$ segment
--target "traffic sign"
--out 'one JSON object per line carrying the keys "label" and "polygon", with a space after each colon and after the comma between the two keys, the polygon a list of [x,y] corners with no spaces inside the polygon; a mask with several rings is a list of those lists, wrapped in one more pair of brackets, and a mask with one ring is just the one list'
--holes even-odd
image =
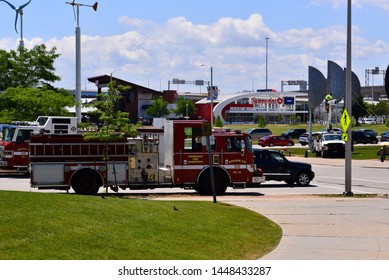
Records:
{"label": "traffic sign", "polygon": [[344,109],[343,113],[340,120],[341,125],[343,132],[346,132],[351,122],[350,116],[349,115],[346,109]]}
{"label": "traffic sign", "polygon": [[348,134],[346,133],[342,133],[342,140],[345,142],[349,141],[348,140]]}

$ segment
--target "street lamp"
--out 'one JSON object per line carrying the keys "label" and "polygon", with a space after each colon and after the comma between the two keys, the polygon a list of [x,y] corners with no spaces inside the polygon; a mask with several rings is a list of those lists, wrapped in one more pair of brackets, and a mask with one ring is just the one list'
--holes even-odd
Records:
{"label": "street lamp", "polygon": [[[209,94],[211,101],[211,106],[210,111],[211,117],[210,115],[211,131],[213,127],[213,68],[211,65],[210,70],[210,76],[211,74],[210,81]],[[207,67],[208,66],[204,64],[200,65],[203,67]]]}
{"label": "street lamp", "polygon": [[268,43],[269,37],[264,38],[266,39],[266,92],[268,89]]}
{"label": "street lamp", "polygon": [[114,71],[110,73],[110,82],[112,82],[113,76],[114,73],[118,71],[121,71],[121,69],[115,69]]}
{"label": "street lamp", "polygon": [[74,7],[77,7],[77,15],[76,19],[77,25],[75,30],[76,36],[76,93],[75,91],[77,105],[76,106],[76,116],[78,120],[79,123],[81,123],[81,106],[82,108],[81,101],[81,33],[79,23],[79,7],[82,6],[92,7],[96,12],[98,4],[97,1],[93,6],[79,3],[75,3],[75,1],[70,2],[64,2],[72,6],[74,11]]}

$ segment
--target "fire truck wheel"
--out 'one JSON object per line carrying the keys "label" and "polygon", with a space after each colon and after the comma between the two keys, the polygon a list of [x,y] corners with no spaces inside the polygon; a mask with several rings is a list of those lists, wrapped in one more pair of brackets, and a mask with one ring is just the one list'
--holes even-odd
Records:
{"label": "fire truck wheel", "polygon": [[[214,169],[214,174],[215,190],[217,195],[223,195],[225,192],[227,188],[228,183],[228,179],[226,175],[223,171],[216,169]],[[199,180],[198,185],[196,189],[200,194],[207,195],[212,195],[212,186],[211,181],[210,170],[206,170],[201,176]]]}
{"label": "fire truck wheel", "polygon": [[99,176],[99,174],[94,171],[89,169],[85,169],[85,170],[78,171],[74,176],[71,181],[71,185],[76,194],[90,195],[94,195],[98,193],[99,188],[102,184],[101,179]]}

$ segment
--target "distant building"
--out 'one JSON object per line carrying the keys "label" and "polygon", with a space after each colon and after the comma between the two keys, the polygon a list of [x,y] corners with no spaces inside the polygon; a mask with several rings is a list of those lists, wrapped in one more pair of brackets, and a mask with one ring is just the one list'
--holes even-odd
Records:
{"label": "distant building", "polygon": [[[224,123],[257,123],[260,116],[264,116],[267,122],[289,122],[292,116],[300,117],[301,122],[306,122],[308,119],[308,94],[301,92],[271,92],[250,92],[226,94],[219,94],[217,99],[213,100],[213,109],[214,119],[219,115]],[[197,114],[210,121],[211,107],[211,99],[205,98],[196,103]]]}
{"label": "distant building", "polygon": [[117,85],[129,86],[129,90],[123,94],[123,99],[117,104],[118,110],[129,113],[129,118],[131,123],[135,123],[140,120],[146,123],[150,122],[151,118],[146,114],[146,110],[152,103],[154,99],[160,96],[164,96],[163,92],[158,91],[148,88],[129,82],[107,75],[98,76],[89,78],[88,77],[88,81],[94,83],[97,87],[97,92],[101,93],[103,89],[108,88],[108,86],[111,81],[115,81]]}

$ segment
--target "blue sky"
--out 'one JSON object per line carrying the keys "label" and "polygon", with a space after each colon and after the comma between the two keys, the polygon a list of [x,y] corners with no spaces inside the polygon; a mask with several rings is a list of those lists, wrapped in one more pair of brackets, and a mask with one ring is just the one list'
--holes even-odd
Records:
{"label": "blue sky", "polygon": [[[332,60],[344,68],[346,64],[346,0],[296,0],[292,1],[236,0],[145,0],[139,1],[101,0],[96,13],[90,7],[80,7],[80,22],[82,37],[82,88],[95,89],[94,85],[87,82],[85,78],[113,73],[116,77],[158,90],[167,89],[168,81],[177,78],[189,81],[210,79],[210,65],[214,71],[214,83],[224,93],[264,88],[266,79],[266,37],[270,38],[268,42],[268,87],[280,90],[282,80],[308,80],[308,66],[314,66],[327,75],[327,61]],[[63,78],[56,86],[72,89],[75,85],[75,22],[72,7],[61,0],[33,0],[24,10],[24,41],[27,48],[43,43],[50,47],[56,47],[61,56],[56,62],[56,73]],[[389,62],[389,0],[353,0],[353,70],[359,77],[361,84],[365,85],[365,70],[377,67],[385,70]],[[8,50],[18,48],[19,36],[14,29],[15,12],[5,3],[0,1],[0,49]],[[204,92],[206,88],[200,88],[193,85],[182,85],[171,87],[180,91]],[[23,5],[28,0],[7,0],[15,6]],[[374,76],[374,85],[382,84],[382,76]],[[295,90],[294,86],[288,86],[284,90]],[[93,5],[94,1],[78,3]]]}

